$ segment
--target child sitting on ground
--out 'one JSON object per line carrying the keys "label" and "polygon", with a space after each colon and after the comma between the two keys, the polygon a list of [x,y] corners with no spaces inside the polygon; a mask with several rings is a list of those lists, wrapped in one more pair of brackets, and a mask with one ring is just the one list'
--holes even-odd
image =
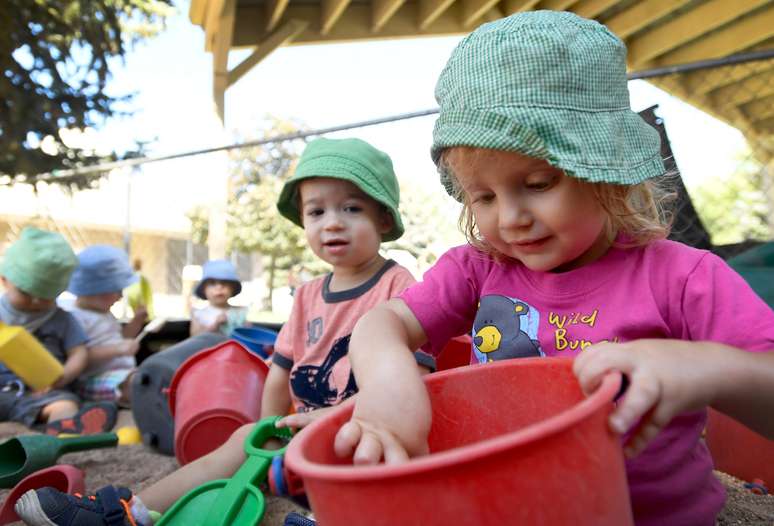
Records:
{"label": "child sitting on ground", "polygon": [[0,361],[0,419],[19,422],[29,427],[44,424],[46,433],[55,434],[62,432],[88,434],[111,429],[114,423],[116,410],[113,404],[98,404],[86,405],[79,411],[80,399],[68,387],[82,372],[87,365],[86,336],[82,328],[72,315],[57,307],[55,299],[66,287],[77,261],[72,249],[61,235],[29,227],[22,231],[19,239],[6,250],[0,271],[5,292],[0,299],[0,318],[4,324],[22,326],[39,341],[48,352],[64,365],[63,375],[49,388],[34,392]]}
{"label": "child sitting on ground", "polygon": [[229,299],[241,292],[242,287],[233,264],[227,260],[212,260],[205,263],[202,278],[194,290],[195,295],[201,299],[207,300],[208,306],[192,310],[190,332],[191,336],[205,332],[219,332],[229,337],[235,328],[245,325],[247,308],[230,306]]}
{"label": "child sitting on ground", "polygon": [[78,253],[78,265],[73,273],[68,290],[76,296],[75,307],[70,311],[84,329],[87,337],[88,365],[76,384],[76,391],[84,400],[104,400],[117,402],[123,406],[129,406],[131,396],[130,381],[136,366],[135,355],[139,349],[139,343],[134,338],[141,330],[146,318],[144,309],[138,307],[133,318],[123,328],[110,311],[111,306],[121,299],[123,289],[139,279],[129,265],[127,256],[123,250],[108,245],[93,245]]}
{"label": "child sitting on ground", "polygon": [[[404,231],[399,212],[399,189],[390,158],[364,141],[353,139],[334,140],[318,139],[307,146],[292,177],[285,184],[277,204],[281,214],[304,229],[307,240],[314,254],[331,265],[332,273],[302,285],[297,290],[289,321],[280,330],[262,398],[261,417],[287,414],[291,401],[297,413],[283,419],[278,425],[301,428],[357,391],[347,358],[350,331],[362,313],[398,294],[414,281],[408,270],[379,254],[380,242],[398,239]],[[80,499],[46,488],[26,493],[16,505],[16,512],[30,525],[101,524],[105,515],[131,509],[132,518],[126,517],[123,524],[150,524],[148,509],[164,512],[188,490],[211,480],[231,477],[245,459],[243,443],[253,425],[249,424],[237,430],[226,443],[213,452],[183,467],[133,498],[128,490],[109,486],[97,492],[97,497]],[[431,356],[417,352],[414,358],[423,372],[435,367]]]}
{"label": "child sitting on ground", "polygon": [[[396,463],[427,452],[432,411],[425,386],[411,366],[410,352],[427,342],[436,353],[449,338],[467,332],[516,306],[534,322],[521,325],[529,337],[484,344],[479,337],[473,357],[477,363],[522,356],[575,356],[574,371],[586,393],[594,390],[608,371],[619,370],[627,376],[631,385],[610,416],[610,428],[624,437],[632,509],[637,525],[713,524],[725,498],[722,486],[713,475],[713,462],[701,438],[709,405],[774,438],[774,314],[735,272],[713,254],[667,240],[653,179],[664,174],[658,133],[629,108],[624,44],[604,26],[567,12],[539,11],[523,13],[481,26],[456,47],[435,88],[441,110],[433,132],[432,158],[438,165],[444,187],[463,204],[469,244],[451,249],[424,275],[424,280],[361,318],[351,336],[350,357],[360,391],[351,420],[337,432],[336,453],[359,464]],[[555,319],[593,312],[593,323],[557,328]],[[568,346],[568,339],[584,345]]]}

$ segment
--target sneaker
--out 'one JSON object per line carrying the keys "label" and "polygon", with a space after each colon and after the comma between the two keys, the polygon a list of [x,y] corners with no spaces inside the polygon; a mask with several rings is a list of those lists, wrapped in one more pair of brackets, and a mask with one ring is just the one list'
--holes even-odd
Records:
{"label": "sneaker", "polygon": [[117,408],[115,403],[102,401],[85,405],[72,417],[49,422],[46,426],[45,431],[47,435],[58,435],[62,433],[79,434],[87,435],[110,431],[115,424],[117,416]]}
{"label": "sneaker", "polygon": [[14,508],[19,517],[29,526],[144,526],[133,518],[130,509],[132,494],[128,489],[106,486],[92,496],[70,495],[49,487],[28,491],[21,496]]}

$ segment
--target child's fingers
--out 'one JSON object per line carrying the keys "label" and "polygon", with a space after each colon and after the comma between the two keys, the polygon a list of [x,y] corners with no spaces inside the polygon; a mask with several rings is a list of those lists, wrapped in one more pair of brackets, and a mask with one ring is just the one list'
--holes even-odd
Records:
{"label": "child's fingers", "polygon": [[381,460],[384,450],[381,440],[375,433],[363,430],[360,440],[353,455],[353,463],[356,465],[375,465]]}
{"label": "child's fingers", "polygon": [[291,415],[286,416],[276,422],[275,426],[279,428],[291,428],[300,429],[304,427],[309,424],[313,420],[304,414],[300,414],[296,413]]}
{"label": "child's fingers", "polygon": [[362,433],[362,429],[356,422],[350,421],[342,426],[337,433],[334,440],[334,448],[336,455],[343,458],[350,457],[360,440]]}
{"label": "child's fingers", "polygon": [[631,428],[649,411],[655,406],[662,396],[660,383],[651,376],[635,375],[631,379],[631,383],[624,397],[619,401],[618,406],[611,415],[609,421],[613,430],[622,434]]}
{"label": "child's fingers", "polygon": [[611,371],[616,370],[626,374],[630,373],[632,365],[628,357],[614,345],[606,344],[599,344],[585,350],[574,359],[573,366],[573,371],[584,393],[589,394],[593,392],[598,388],[606,374]]}

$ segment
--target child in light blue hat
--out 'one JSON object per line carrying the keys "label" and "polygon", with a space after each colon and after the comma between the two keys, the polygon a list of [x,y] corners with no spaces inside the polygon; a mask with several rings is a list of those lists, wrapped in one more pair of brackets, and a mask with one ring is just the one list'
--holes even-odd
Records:
{"label": "child in light blue hat", "polygon": [[[574,371],[584,392],[594,391],[608,371],[622,371],[631,383],[609,418],[610,429],[622,437],[634,520],[638,525],[713,524],[724,502],[723,488],[713,475],[713,462],[701,438],[709,404],[774,439],[774,313],[725,262],[710,253],[666,240],[669,224],[662,212],[664,201],[655,180],[664,173],[658,133],[629,108],[624,42],[602,25],[567,12],[539,11],[522,13],[482,25],[458,44],[437,82],[436,97],[441,110],[434,129],[431,153],[445,189],[463,204],[462,220],[470,243],[450,250],[425,274],[423,281],[362,317],[353,331],[349,350],[359,391],[352,418],[336,436],[336,452],[359,463],[398,462],[427,452],[432,410],[422,381],[401,355],[427,343],[437,353],[450,338],[468,332],[473,336],[472,364],[530,356],[574,357]],[[480,393],[474,399],[492,407],[469,408],[469,412],[497,410],[497,402]],[[429,502],[417,511],[417,516],[432,516],[434,503]],[[545,522],[551,523],[550,510],[542,510]]]}
{"label": "child in light blue hat", "polygon": [[201,299],[207,300],[208,305],[202,308],[192,310],[190,332],[191,336],[205,332],[220,332],[229,337],[235,328],[245,325],[247,312],[246,308],[236,307],[229,304],[229,299],[241,292],[242,287],[235,268],[230,261],[222,259],[207,261],[203,268],[202,278],[194,290],[194,294]]}
{"label": "child in light blue hat", "polygon": [[56,434],[63,432],[87,434],[109,430],[115,421],[115,407],[111,404],[94,404],[81,406],[81,399],[72,391],[73,383],[84,370],[88,361],[86,346],[87,337],[78,321],[70,314],[57,306],[55,300],[65,289],[78,261],[66,240],[59,234],[27,226],[21,233],[19,239],[6,250],[0,269],[1,278],[5,292],[0,299],[0,320],[7,325],[22,326],[39,341],[48,352],[64,365],[64,373],[48,390],[34,391],[0,361],[0,420],[16,421],[29,426],[44,425],[47,433]]}
{"label": "child in light blue hat", "polygon": [[132,319],[123,327],[110,311],[111,307],[122,298],[122,290],[138,279],[130,266],[126,253],[121,249],[107,245],[92,245],[78,253],[78,264],[70,280],[68,290],[77,297],[71,312],[84,328],[88,339],[87,344],[89,359],[88,366],[77,382],[76,389],[83,399],[114,401],[123,406],[129,406],[131,394],[130,381],[136,367],[135,355],[139,349],[139,344],[134,338],[140,331],[147,318],[144,311],[138,310]]}

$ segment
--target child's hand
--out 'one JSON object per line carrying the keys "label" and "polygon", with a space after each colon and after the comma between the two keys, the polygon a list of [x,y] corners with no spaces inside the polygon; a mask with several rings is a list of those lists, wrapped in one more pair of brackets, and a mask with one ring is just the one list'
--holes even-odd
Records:
{"label": "child's hand", "polygon": [[730,349],[718,344],[659,339],[643,339],[621,344],[605,343],[593,345],[585,350],[575,359],[573,369],[584,392],[590,393],[599,386],[605,374],[611,371],[620,371],[628,377],[630,383],[628,389],[609,418],[610,426],[615,432],[623,434],[637,424],[637,428],[626,443],[625,452],[628,457],[636,456],[677,414],[702,409],[712,403],[719,387],[724,383],[718,376],[723,374],[723,363],[734,356]]}
{"label": "child's hand", "polygon": [[121,354],[125,356],[134,356],[139,351],[140,345],[136,340],[132,339],[124,339],[122,343],[119,346]]}
{"label": "child's hand", "polygon": [[377,464],[383,457],[386,464],[396,464],[404,462],[410,457],[423,455],[429,452],[427,441],[431,420],[431,412],[429,399],[422,383],[420,382],[421,393],[413,397],[404,393],[402,400],[409,400],[411,404],[401,409],[401,404],[389,401],[390,394],[387,398],[368,396],[361,390],[359,394],[351,420],[342,426],[335,437],[334,448],[338,456],[345,457],[352,455],[354,464]]}
{"label": "child's hand", "polygon": [[279,428],[285,428],[302,429],[324,415],[330,413],[335,407],[327,407],[325,408],[317,409],[313,411],[293,414],[284,417],[276,422],[275,426]]}

